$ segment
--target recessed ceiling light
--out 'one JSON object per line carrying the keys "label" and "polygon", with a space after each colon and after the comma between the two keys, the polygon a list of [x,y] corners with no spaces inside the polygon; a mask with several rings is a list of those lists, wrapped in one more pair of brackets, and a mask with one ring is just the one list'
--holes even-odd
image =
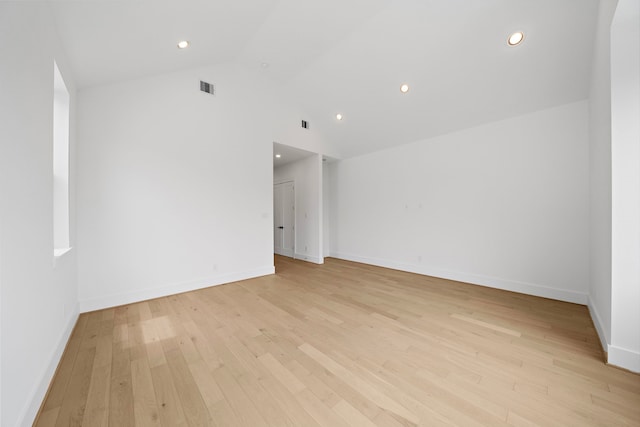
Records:
{"label": "recessed ceiling light", "polygon": [[341,120],[343,119],[343,115],[339,113],[337,114],[336,115],[336,119],[340,121]]}
{"label": "recessed ceiling light", "polygon": [[269,67],[269,63],[265,62],[263,62],[262,61],[261,66],[263,69],[267,69]]}
{"label": "recessed ceiling light", "polygon": [[403,93],[407,93],[409,90],[409,86],[406,84],[402,84],[400,87],[400,91]]}
{"label": "recessed ceiling light", "polygon": [[519,44],[523,41],[524,37],[524,33],[522,32],[516,32],[512,34],[511,34],[508,39],[508,45],[511,46],[515,46]]}
{"label": "recessed ceiling light", "polygon": [[275,154],[276,159],[277,158],[281,158],[281,154]]}
{"label": "recessed ceiling light", "polygon": [[181,49],[184,49],[188,47],[189,45],[189,41],[184,40],[179,42],[178,41],[177,47]]}

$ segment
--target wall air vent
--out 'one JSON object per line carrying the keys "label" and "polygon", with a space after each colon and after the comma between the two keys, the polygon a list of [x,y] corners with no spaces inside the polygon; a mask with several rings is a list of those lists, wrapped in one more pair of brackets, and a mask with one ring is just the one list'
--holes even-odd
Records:
{"label": "wall air vent", "polygon": [[302,121],[302,125],[301,123],[302,128],[309,129],[309,123],[307,121],[303,120]]}
{"label": "wall air vent", "polygon": [[214,95],[214,85],[203,81],[200,81],[200,90],[207,93]]}

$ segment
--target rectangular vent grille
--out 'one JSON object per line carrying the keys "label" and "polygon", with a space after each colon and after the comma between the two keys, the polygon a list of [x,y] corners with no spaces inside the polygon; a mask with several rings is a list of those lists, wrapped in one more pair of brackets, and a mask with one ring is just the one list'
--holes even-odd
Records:
{"label": "rectangular vent grille", "polygon": [[207,93],[214,95],[214,85],[203,81],[200,81],[200,90]]}
{"label": "rectangular vent grille", "polygon": [[309,123],[307,121],[303,120],[302,121],[302,128],[309,129]]}

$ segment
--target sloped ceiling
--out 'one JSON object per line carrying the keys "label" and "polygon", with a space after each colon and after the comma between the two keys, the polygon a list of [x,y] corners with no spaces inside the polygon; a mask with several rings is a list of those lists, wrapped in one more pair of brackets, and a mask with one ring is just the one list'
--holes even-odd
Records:
{"label": "sloped ceiling", "polygon": [[273,163],[274,169],[303,159],[311,156],[315,155],[315,153],[300,149],[275,142],[273,144],[273,150],[274,158]]}
{"label": "sloped ceiling", "polygon": [[[202,65],[235,61],[272,79],[309,115],[308,119],[345,158],[465,128],[587,98],[598,0],[200,0],[54,1],[50,2],[79,87],[85,87]],[[513,31],[524,31],[526,40],[518,47],[509,47],[505,41]],[[176,48],[177,40],[188,39],[192,47],[182,51]],[[404,82],[411,86],[405,95],[398,88]],[[342,122],[335,118],[336,112],[344,115]]]}

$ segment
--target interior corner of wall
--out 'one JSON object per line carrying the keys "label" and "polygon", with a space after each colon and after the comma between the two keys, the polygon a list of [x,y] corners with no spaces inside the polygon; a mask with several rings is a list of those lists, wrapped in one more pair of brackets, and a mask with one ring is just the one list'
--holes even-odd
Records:
{"label": "interior corner of wall", "polygon": [[605,326],[599,313],[593,300],[589,294],[587,306],[589,311],[589,313],[595,328],[603,350],[607,353],[609,352],[610,343],[610,339],[609,334]]}

